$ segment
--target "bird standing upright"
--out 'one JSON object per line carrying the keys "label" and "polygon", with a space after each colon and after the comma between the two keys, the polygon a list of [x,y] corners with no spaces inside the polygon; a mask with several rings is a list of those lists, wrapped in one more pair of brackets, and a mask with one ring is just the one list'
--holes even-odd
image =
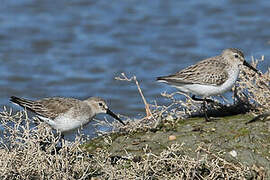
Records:
{"label": "bird standing upright", "polygon": [[[242,64],[255,72],[259,74],[258,70],[253,67],[245,61],[243,52],[238,49],[234,48],[224,49],[221,55],[220,55],[199,61],[197,64],[190,66],[174,74],[168,76],[158,77],[157,80],[159,82],[164,82],[169,84],[175,87],[184,93],[189,93],[193,94],[192,99],[196,101],[203,101],[203,108],[206,121],[209,121],[206,111],[206,102],[214,102],[206,97],[222,94],[227,91],[230,90],[235,83],[238,77],[240,70]],[[202,96],[203,99],[198,98],[195,96]]]}

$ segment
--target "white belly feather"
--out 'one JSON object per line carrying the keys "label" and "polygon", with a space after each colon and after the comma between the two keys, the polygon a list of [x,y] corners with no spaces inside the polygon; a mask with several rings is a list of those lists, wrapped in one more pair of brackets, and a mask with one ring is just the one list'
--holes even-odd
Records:
{"label": "white belly feather", "polygon": [[185,93],[190,93],[196,95],[205,97],[217,95],[225,93],[227,91],[231,90],[232,87],[236,81],[238,77],[239,73],[239,69],[237,67],[237,70],[232,70],[228,72],[228,74],[229,76],[227,81],[221,85],[217,86],[213,85],[209,85],[193,84],[182,84],[181,86],[177,86],[175,85],[176,88]]}
{"label": "white belly feather", "polygon": [[38,116],[39,118],[49,124],[53,128],[62,132],[65,132],[73,130],[79,128],[84,125],[88,123],[91,119],[88,114],[82,115],[84,114],[80,114],[80,116],[73,116],[73,114],[72,109],[67,112],[58,116],[54,120],[40,116]]}

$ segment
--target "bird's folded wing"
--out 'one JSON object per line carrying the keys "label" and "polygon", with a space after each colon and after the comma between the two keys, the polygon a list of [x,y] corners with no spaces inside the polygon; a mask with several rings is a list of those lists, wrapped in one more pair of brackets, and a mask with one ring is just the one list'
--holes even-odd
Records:
{"label": "bird's folded wing", "polygon": [[167,83],[180,84],[193,84],[212,85],[216,85],[216,86],[220,85],[224,83],[228,77],[228,74],[226,70],[225,71],[226,64],[219,61],[206,59],[194,65],[188,67],[172,75],[161,77],[157,80],[163,80],[169,82]]}
{"label": "bird's folded wing", "polygon": [[56,97],[54,98],[45,98],[40,100],[34,101],[28,100],[21,98],[16,99],[16,103],[21,106],[41,116],[48,118],[53,119],[59,115],[59,114],[67,112],[69,109],[77,105],[80,100],[75,99],[71,98],[60,98]]}

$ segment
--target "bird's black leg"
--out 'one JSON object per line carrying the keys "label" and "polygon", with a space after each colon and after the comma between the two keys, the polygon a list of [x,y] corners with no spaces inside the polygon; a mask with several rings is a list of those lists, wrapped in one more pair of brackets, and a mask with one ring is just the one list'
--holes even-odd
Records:
{"label": "bird's black leg", "polygon": [[212,103],[216,102],[210,99],[206,99],[208,98],[201,99],[196,97],[195,96],[194,94],[191,98],[195,101],[202,101],[203,103],[202,104],[202,108],[205,118],[206,122],[208,122],[211,120],[208,118],[207,111],[206,103]]}
{"label": "bird's black leg", "polygon": [[207,98],[202,99],[195,97],[195,96],[194,94],[191,98],[195,101],[206,101],[208,103],[214,103],[214,101],[210,99],[205,99]]}
{"label": "bird's black leg", "polygon": [[262,114],[257,116],[251,120],[246,123],[247,124],[254,122],[261,119],[263,120],[267,119],[268,116],[270,116],[270,111],[266,112]]}
{"label": "bird's black leg", "polygon": [[198,98],[194,95],[193,94],[191,98],[195,101],[203,101],[203,99]]}
{"label": "bird's black leg", "polygon": [[59,133],[58,135],[57,139],[58,137],[58,142],[60,142],[60,146],[57,145],[59,143],[56,144],[55,149],[55,151],[52,151],[51,154],[54,154],[52,155],[56,154],[60,153],[59,152],[63,147],[64,136],[60,131],[60,135]]}
{"label": "bird's black leg", "polygon": [[48,142],[48,139],[47,138],[44,140],[39,141],[39,143],[41,150],[46,151],[46,148],[52,143]]}
{"label": "bird's black leg", "polygon": [[[57,145],[56,143],[55,148],[55,149],[51,151],[52,156],[53,155],[58,154],[61,149],[62,149],[63,145],[64,136],[61,132],[60,134],[57,134],[55,138],[56,138]],[[47,148],[51,145],[53,140],[50,138],[48,139],[47,137],[46,139],[39,142],[41,149],[41,150],[46,151]],[[59,141],[60,142],[59,144],[61,145],[58,145],[58,143]]]}
{"label": "bird's black leg", "polygon": [[205,118],[206,122],[210,122],[210,119],[208,118],[207,111],[206,103],[207,103],[206,99],[207,98],[203,99],[203,105],[202,106]]}
{"label": "bird's black leg", "polygon": [[59,151],[63,146],[64,136],[61,132],[60,135],[60,139],[59,137],[60,144],[60,146],[59,149],[60,147]]}

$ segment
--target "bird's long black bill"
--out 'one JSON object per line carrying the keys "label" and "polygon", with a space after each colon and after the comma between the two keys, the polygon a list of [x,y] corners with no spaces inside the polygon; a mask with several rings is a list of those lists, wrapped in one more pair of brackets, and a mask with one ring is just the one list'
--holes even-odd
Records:
{"label": "bird's long black bill", "polygon": [[244,65],[249,68],[252,69],[252,70],[260,75],[259,71],[255,68],[245,61],[244,61],[243,65]]}
{"label": "bird's long black bill", "polygon": [[117,120],[124,125],[126,124],[116,115],[111,111],[110,111],[108,108],[106,113],[108,114]]}

